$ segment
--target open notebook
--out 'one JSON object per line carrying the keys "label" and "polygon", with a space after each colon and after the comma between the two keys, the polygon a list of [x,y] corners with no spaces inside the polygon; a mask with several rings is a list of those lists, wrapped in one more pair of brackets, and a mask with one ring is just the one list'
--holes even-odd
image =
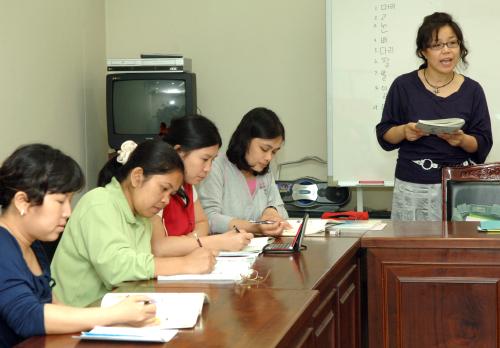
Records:
{"label": "open notebook", "polygon": [[[345,221],[333,220],[322,219],[316,218],[309,218],[305,232],[305,236],[324,236],[325,232],[325,228],[326,224],[341,224]],[[284,230],[282,236],[295,236],[296,233],[302,222],[302,219],[287,219],[288,223],[293,227],[290,229]]]}
{"label": "open notebook", "polygon": [[156,278],[161,282],[233,282],[241,280],[243,276],[247,275],[251,273],[251,268],[258,254],[259,253],[254,253],[250,256],[228,257],[222,257],[220,256],[215,259],[217,260],[213,272],[206,274],[183,274],[167,276],[160,275]]}
{"label": "open notebook", "polygon": [[157,310],[156,316],[157,318],[156,323],[150,326],[139,328],[120,326],[98,326],[87,332],[82,332],[80,336],[74,338],[93,340],[143,341],[146,342],[166,342],[172,338],[178,331],[171,329],[190,328],[195,326],[201,313],[206,296],[206,293],[108,293],[103,298],[101,302],[101,307],[108,307],[113,305],[132,295],[144,295],[148,297],[156,304]]}
{"label": "open notebook", "polygon": [[[366,220],[337,220],[313,218],[314,219],[309,219],[306,231],[305,232],[305,236],[316,236],[320,237],[325,236],[325,228],[328,227],[330,231],[336,230],[341,231],[358,231],[377,230],[381,230],[387,225],[381,221],[383,220],[376,220],[372,219]],[[292,229],[284,231],[282,235],[285,236],[294,236],[298,227],[302,220],[290,219],[288,221],[292,227]]]}

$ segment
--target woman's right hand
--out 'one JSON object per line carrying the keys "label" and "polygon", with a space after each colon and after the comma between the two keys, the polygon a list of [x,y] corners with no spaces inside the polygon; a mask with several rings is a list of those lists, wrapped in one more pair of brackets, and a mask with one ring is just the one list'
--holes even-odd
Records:
{"label": "woman's right hand", "polygon": [[142,295],[134,295],[128,297],[122,301],[108,308],[115,313],[116,319],[116,324],[125,324],[138,327],[147,325],[154,324],[156,320],[156,305],[148,303],[151,299],[149,297]]}
{"label": "woman's right hand", "polygon": [[417,140],[424,136],[428,135],[421,130],[416,127],[416,123],[414,122],[410,122],[405,125],[404,126],[404,131],[405,139],[412,142]]}
{"label": "woman's right hand", "polygon": [[242,229],[238,232],[233,230],[227,232],[220,235],[221,241],[221,249],[228,251],[238,251],[242,250],[246,246],[247,246],[254,237],[253,233],[249,233]]}
{"label": "woman's right hand", "polygon": [[216,261],[215,257],[219,254],[217,252],[207,248],[202,247],[195,249],[190,253],[184,257],[186,264],[186,273],[197,274],[201,274],[208,273],[212,272],[215,266]]}

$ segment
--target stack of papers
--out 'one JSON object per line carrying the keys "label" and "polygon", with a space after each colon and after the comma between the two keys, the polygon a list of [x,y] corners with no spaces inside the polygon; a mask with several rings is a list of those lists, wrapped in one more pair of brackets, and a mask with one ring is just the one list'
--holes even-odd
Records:
{"label": "stack of papers", "polygon": [[416,126],[419,129],[425,132],[425,133],[432,134],[451,133],[462,128],[465,123],[465,120],[461,118],[445,118],[447,119],[423,120],[419,120]]}
{"label": "stack of papers", "polygon": [[500,221],[498,220],[492,220],[490,221],[481,221],[479,226],[478,227],[478,231],[492,233],[500,233]]}
{"label": "stack of papers", "polygon": [[[342,224],[345,222],[341,220],[324,219],[314,218],[309,218],[308,222],[306,227],[305,236],[324,236],[325,230],[326,225],[338,224]],[[293,227],[290,229],[284,230],[282,236],[295,236],[302,221],[302,219],[287,219],[288,223]]]}
{"label": "stack of papers", "polygon": [[167,276],[158,276],[158,281],[168,281],[172,282],[187,281],[207,281],[209,282],[214,281],[218,282],[223,281],[227,281],[231,282],[236,281],[240,281],[244,275],[245,276],[252,272],[252,266],[258,254],[254,252],[251,256],[217,257],[217,261],[214,269],[211,273],[205,274],[186,274]]}
{"label": "stack of papers", "polygon": [[[380,220],[344,220],[322,219],[309,219],[305,235],[308,236],[325,236],[325,229],[339,231],[352,231],[381,230],[387,225]],[[293,229],[283,231],[282,236],[295,236],[295,235],[300,224],[301,220],[295,220],[291,219],[287,221],[292,225]]]}
{"label": "stack of papers", "polygon": [[370,219],[368,220],[345,220],[343,225],[336,226],[337,229],[341,231],[346,230],[381,230],[387,225],[380,220],[376,220]]}
{"label": "stack of papers", "polygon": [[72,336],[75,338],[86,340],[101,340],[124,341],[149,342],[168,342],[177,334],[178,330],[166,329],[168,330],[162,330],[155,328],[109,327],[97,326],[89,332],[82,332],[80,336]]}
{"label": "stack of papers", "polygon": [[206,293],[108,293],[103,298],[101,302],[101,307],[109,307],[123,300],[127,297],[134,295],[144,295],[151,299],[155,304],[157,309],[156,315],[157,317],[156,324],[150,326],[139,328],[120,326],[122,327],[115,326],[111,327],[103,326],[98,326],[88,332],[82,332],[80,336],[74,336],[77,338],[91,340],[108,340],[131,341],[158,342],[168,342],[177,332],[181,328],[191,328],[195,326],[201,313],[206,296]]}

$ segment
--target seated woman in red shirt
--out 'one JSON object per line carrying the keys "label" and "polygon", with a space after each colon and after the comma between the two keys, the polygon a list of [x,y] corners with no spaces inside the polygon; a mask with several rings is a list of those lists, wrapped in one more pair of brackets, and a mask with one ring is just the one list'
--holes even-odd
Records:
{"label": "seated woman in red shirt", "polygon": [[[209,173],[213,160],[217,155],[222,142],[218,131],[213,122],[201,115],[193,115],[179,118],[172,121],[168,132],[164,139],[168,143],[173,146],[183,160],[185,169],[183,186],[159,215],[153,217],[153,227],[152,250],[157,257],[166,254],[171,256],[184,254],[202,245],[210,249],[234,251],[240,250],[247,245],[254,236],[242,229],[238,232],[234,230],[221,234],[209,235],[210,230],[207,218],[200,203],[194,186],[202,181]],[[182,238],[170,238],[167,243],[165,236],[177,236]]]}

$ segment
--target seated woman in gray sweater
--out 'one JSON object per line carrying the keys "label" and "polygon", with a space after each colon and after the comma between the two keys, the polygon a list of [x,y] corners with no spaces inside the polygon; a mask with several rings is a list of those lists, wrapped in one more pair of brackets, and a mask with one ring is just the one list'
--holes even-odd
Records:
{"label": "seated woman in gray sweater", "polygon": [[221,155],[214,160],[212,170],[206,179],[199,185],[199,198],[209,220],[210,228],[213,233],[225,232],[234,226],[252,233],[260,233],[268,235],[280,235],[284,229],[291,227],[286,220],[288,216],[281,198],[273,176],[269,169],[269,165],[274,156],[280,149],[285,138],[285,130],[277,115],[272,111],[262,107],[251,109],[244,117],[232,135],[225,156]]}

